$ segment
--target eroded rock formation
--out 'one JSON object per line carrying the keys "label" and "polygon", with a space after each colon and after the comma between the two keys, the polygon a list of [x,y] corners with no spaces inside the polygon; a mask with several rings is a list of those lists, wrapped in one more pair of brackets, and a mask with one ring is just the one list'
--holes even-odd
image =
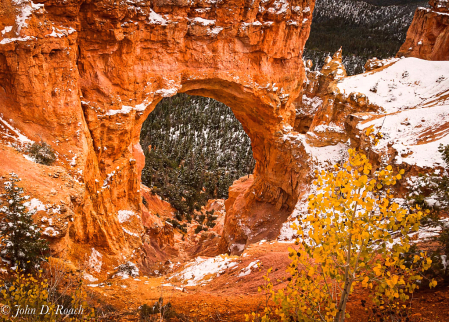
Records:
{"label": "eroded rock formation", "polygon": [[429,60],[449,60],[449,3],[445,0],[429,0],[430,8],[418,8],[415,13],[412,23],[407,33],[406,40],[398,52],[397,57],[416,57]]}
{"label": "eroded rock formation", "polygon": [[[2,119],[15,130],[7,137],[20,145],[22,136],[35,141],[44,140],[58,152],[57,164],[76,186],[72,193],[59,191],[51,201],[46,194],[37,195],[49,202],[57,200],[60,194],[69,194],[67,204],[71,214],[64,240],[59,241],[61,247],[68,247],[71,256],[90,254],[91,258],[118,259],[128,255],[142,243],[143,226],[135,223],[125,227],[119,214],[141,213],[140,172],[142,165],[142,153],[138,141],[142,123],[162,98],[180,92],[211,97],[230,106],[252,141],[253,152],[257,163],[252,184],[227,215],[221,244],[223,250],[238,251],[247,243],[265,234],[260,228],[281,210],[287,215],[295,205],[301,188],[298,181],[302,170],[292,160],[295,153],[283,137],[291,131],[295,118],[294,102],[303,86],[304,74],[302,50],[309,33],[314,0],[226,1],[217,0],[193,1],[140,1],[40,0],[35,3],[27,0],[4,0],[0,8],[0,111]],[[26,178],[24,184],[30,186],[41,184],[37,178]],[[6,174],[14,165],[0,166],[0,174]],[[31,161],[21,160],[25,167],[36,167]],[[27,176],[26,170],[22,168],[16,170],[23,177]],[[45,177],[45,166],[38,166],[43,168],[41,176]],[[22,157],[13,151],[16,158]]]}

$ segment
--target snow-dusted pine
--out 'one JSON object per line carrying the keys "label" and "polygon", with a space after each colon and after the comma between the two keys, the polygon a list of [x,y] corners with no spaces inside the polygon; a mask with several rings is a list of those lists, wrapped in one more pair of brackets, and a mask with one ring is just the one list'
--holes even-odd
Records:
{"label": "snow-dusted pine", "polygon": [[8,179],[4,180],[4,193],[0,195],[0,255],[3,262],[8,264],[11,270],[20,269],[26,271],[30,271],[39,268],[40,264],[45,258],[44,256],[48,249],[48,244],[45,240],[41,239],[40,229],[34,223],[32,217],[33,211],[29,212],[24,204],[29,197],[24,195],[23,189],[16,184],[21,181],[15,173],[11,173]]}

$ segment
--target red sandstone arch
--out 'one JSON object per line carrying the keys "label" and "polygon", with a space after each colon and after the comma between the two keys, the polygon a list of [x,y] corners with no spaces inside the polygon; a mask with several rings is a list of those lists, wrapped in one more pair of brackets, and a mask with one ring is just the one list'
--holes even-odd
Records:
{"label": "red sandstone arch", "polygon": [[[180,92],[214,98],[230,106],[251,139],[254,156],[257,161],[254,183],[230,205],[221,247],[223,251],[240,252],[246,243],[275,235],[276,229],[267,230],[267,224],[278,227],[293,208],[299,193],[298,179],[302,172],[292,160],[293,148],[283,141],[283,136],[292,130],[295,114],[293,103],[303,86],[304,72],[302,50],[309,33],[314,0],[276,0],[247,2],[242,0],[204,0],[191,2],[180,0],[127,2],[70,0],[40,0],[46,6],[29,17],[28,27],[21,30],[20,37],[27,41],[14,41],[0,45],[0,68],[2,75],[6,73],[8,80],[2,79],[0,84],[5,90],[0,95],[0,111],[15,120],[18,127],[31,138],[41,137],[48,142],[60,142],[55,148],[70,161],[75,155],[76,165],[63,163],[70,173],[81,173],[85,185],[71,199],[74,218],[64,243],[73,243],[76,255],[92,245],[113,256],[129,252],[141,242],[139,238],[133,238],[124,234],[117,219],[117,211],[123,209],[140,210],[141,197],[139,193],[140,171],[134,157],[142,123],[162,98]],[[66,31],[62,37],[51,37],[52,26]],[[112,182],[104,188],[104,182],[112,171],[117,171]],[[0,21],[10,23],[4,14]]]}

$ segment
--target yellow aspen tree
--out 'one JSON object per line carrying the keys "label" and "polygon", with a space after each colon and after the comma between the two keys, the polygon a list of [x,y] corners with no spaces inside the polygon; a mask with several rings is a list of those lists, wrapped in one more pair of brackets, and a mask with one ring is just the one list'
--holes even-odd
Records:
{"label": "yellow aspen tree", "polygon": [[[375,171],[366,156],[353,150],[349,150],[349,160],[341,165],[334,165],[333,170],[316,172],[316,179],[313,183],[318,192],[308,197],[308,214],[299,219],[299,224],[294,226],[298,235],[297,244],[301,245],[297,250],[290,248],[291,263],[287,270],[292,277],[285,289],[276,293],[272,291],[275,308],[276,321],[325,321],[342,322],[349,316],[346,309],[349,298],[355,287],[359,285],[368,289],[374,302],[385,299],[391,302],[393,306],[399,306],[413,293],[422,277],[421,273],[430,267],[431,261],[424,252],[414,257],[411,263],[407,262],[404,256],[410,249],[411,240],[409,235],[418,230],[421,218],[426,214],[420,209],[408,209],[395,202],[391,189],[402,177],[404,170],[394,173],[391,165]],[[259,320],[263,321],[273,321],[267,314]],[[437,282],[431,281],[430,286],[435,286]]]}

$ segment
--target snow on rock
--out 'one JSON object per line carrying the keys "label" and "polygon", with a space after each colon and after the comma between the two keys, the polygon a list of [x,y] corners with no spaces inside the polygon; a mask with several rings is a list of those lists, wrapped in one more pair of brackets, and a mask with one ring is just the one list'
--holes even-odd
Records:
{"label": "snow on rock", "polygon": [[253,268],[257,268],[260,262],[261,261],[258,260],[251,262],[248,266],[241,270],[241,271],[238,276],[239,277],[241,277],[249,275],[252,271]]}
{"label": "snow on rock", "polygon": [[53,25],[52,28],[52,33],[45,36],[48,37],[53,37],[60,38],[65,37],[77,31],[75,29],[71,27],[68,29],[63,29],[55,28]]}
{"label": "snow on rock", "polygon": [[26,160],[36,163],[36,161],[34,157],[27,155],[24,154],[23,156]]}
{"label": "snow on rock", "polygon": [[2,36],[3,35],[6,33],[11,32],[11,31],[13,27],[14,26],[6,26],[1,32]]}
{"label": "snow on rock", "polygon": [[213,35],[215,36],[219,34],[223,29],[223,27],[215,27],[210,30],[208,32],[209,35]]}
{"label": "snow on rock", "polygon": [[123,264],[122,264],[115,268],[119,271],[113,276],[116,277],[121,277],[122,279],[126,279],[130,277],[138,277],[139,275],[139,270],[135,264],[129,261]]}
{"label": "snow on rock", "polygon": [[59,235],[59,231],[56,230],[52,227],[46,227],[42,233],[44,235],[46,235],[50,237],[55,237]]}
{"label": "snow on rock", "polygon": [[137,216],[135,215],[137,214],[130,210],[122,210],[118,211],[118,221],[121,223],[127,222],[132,216]]}
{"label": "snow on rock", "polygon": [[424,105],[443,93],[449,91],[449,61],[429,61],[411,57],[400,59],[395,63],[383,69],[345,78],[339,82],[337,86],[339,90],[347,96],[354,92],[362,93],[366,95],[370,103],[382,107],[388,113],[392,113],[406,109]]}
{"label": "snow on rock", "polygon": [[410,109],[397,114],[389,115],[358,125],[358,129],[363,130],[371,126],[380,130],[384,137],[379,142],[372,150],[382,153],[390,146],[396,150],[398,154],[395,158],[395,163],[400,164],[404,162],[411,165],[416,165],[420,167],[427,167],[446,166],[438,149],[440,144],[447,145],[449,142],[448,130],[444,127],[449,121],[449,104],[425,108]]}
{"label": "snow on rock", "polygon": [[[15,140],[22,144],[31,144],[35,142],[31,140],[27,138],[27,137],[20,133],[20,131],[15,128],[9,123],[4,119],[1,117],[4,115],[0,115],[0,129],[4,129],[9,131],[14,135],[10,135],[3,133],[1,134],[6,136]],[[6,127],[5,129],[2,124]]]}
{"label": "snow on rock", "polygon": [[193,24],[198,24],[204,26],[210,26],[215,25],[216,21],[214,20],[210,20],[198,17],[197,17],[191,20]]}
{"label": "snow on rock", "polygon": [[150,10],[150,14],[148,18],[149,19],[149,23],[152,24],[163,25],[167,25],[168,21],[162,17],[162,16],[151,9]]}
{"label": "snow on rock", "polygon": [[93,248],[90,256],[88,260],[88,265],[91,270],[98,273],[101,271],[102,263],[102,254]]}
{"label": "snow on rock", "polygon": [[174,80],[170,80],[167,84],[168,87],[167,88],[163,88],[156,91],[155,94],[160,95],[163,97],[170,97],[176,94],[180,88],[181,87],[178,83],[177,85]]}
{"label": "snow on rock", "polygon": [[33,1],[25,0],[13,0],[12,2],[16,5],[22,6],[21,7],[20,13],[16,16],[17,34],[18,36],[20,33],[21,29],[25,28],[28,26],[27,21],[35,10],[38,10],[44,7],[44,4],[34,4]]}
{"label": "snow on rock", "polygon": [[[232,259],[226,256],[219,255],[219,256],[212,258],[197,257],[196,259],[186,265],[186,266],[182,271],[171,276],[170,279],[176,278],[183,281],[189,286],[195,286],[200,284],[204,284],[208,282],[213,278],[211,275],[217,276],[223,273],[227,269],[233,267],[237,265],[237,263],[233,262]],[[203,280],[207,277],[211,277],[207,280]]]}
{"label": "snow on rock", "polygon": [[[310,156],[310,160],[314,163],[313,168],[320,169],[336,163],[346,158],[347,158],[347,153],[348,145],[345,143],[339,143],[335,145],[326,146],[322,147],[316,147],[308,144],[306,139],[306,135],[295,132],[289,132],[283,135],[283,141],[290,141],[294,144],[300,145],[304,146],[306,153]],[[316,135],[312,132],[308,132],[307,135],[314,136]]]}
{"label": "snow on rock", "polygon": [[[417,240],[416,238],[415,242],[419,242],[428,241],[437,236],[441,233],[442,229],[440,226],[433,227],[431,226],[421,226],[417,232],[408,235],[411,237],[415,237],[417,234]],[[442,226],[449,227],[449,218],[446,218],[439,220],[442,225]]]}
{"label": "snow on rock", "polygon": [[[413,237],[415,238],[412,242],[414,243],[431,241],[432,239],[433,238],[438,236],[442,230],[440,226],[435,227],[429,226],[421,226],[418,230],[418,231],[408,234],[409,237]],[[392,243],[388,242],[386,246],[390,248],[397,244],[401,242],[401,238],[399,237],[395,237],[397,238],[393,238]],[[449,227],[449,218],[445,218],[445,219],[440,220],[440,224],[446,228]]]}
{"label": "snow on rock", "polygon": [[77,160],[77,155],[75,154],[71,160],[70,163],[71,166],[74,167],[77,165],[76,158]]}
{"label": "snow on rock", "polygon": [[334,123],[329,123],[331,124],[321,124],[313,128],[313,131],[319,133],[332,132],[341,133],[345,133],[345,131],[343,127],[339,126]]}
{"label": "snow on rock", "polygon": [[83,278],[88,281],[91,282],[96,282],[98,279],[93,276],[92,275],[85,272],[83,274]]}
{"label": "snow on rock", "polygon": [[106,115],[111,116],[119,114],[128,114],[132,111],[141,112],[145,110],[145,109],[152,101],[146,99],[140,104],[136,104],[138,105],[132,106],[122,105],[122,108],[119,110],[109,110],[106,114]]}
{"label": "snow on rock", "polygon": [[303,196],[303,198],[298,201],[292,214],[290,215],[289,220],[282,225],[279,236],[278,237],[278,241],[283,242],[290,243],[295,241],[297,237],[297,231],[291,227],[295,224],[299,226],[298,218],[300,218],[306,215],[308,210],[308,204],[307,200],[309,195],[316,192],[315,186],[311,186],[310,191]]}
{"label": "snow on rock", "polygon": [[[447,126],[449,122],[449,61],[428,61],[415,58],[405,58],[391,61],[392,65],[363,74],[345,78],[337,83],[338,89],[348,97],[353,93],[361,93],[365,95],[371,104],[378,105],[386,114],[367,114],[359,124],[357,130],[364,131],[371,126],[382,133],[383,137],[372,149],[384,158],[383,161],[389,161],[388,157],[392,158],[396,164],[404,163],[424,168],[432,168],[446,166],[437,147],[441,144],[445,145],[449,144],[449,130]],[[331,146],[317,147],[308,144],[306,138],[315,134],[310,132],[305,135],[292,132],[284,134],[283,138],[293,144],[302,145],[312,161],[310,165],[312,171],[316,169],[322,169],[338,162],[347,160],[348,143],[340,143]],[[282,227],[277,240],[291,242],[296,238],[296,232],[290,226],[307,213],[307,197],[312,193],[316,193],[314,186],[308,186],[309,191],[302,196],[289,219]],[[436,228],[421,228],[418,234],[420,239],[433,236],[437,233]],[[317,126],[313,132],[327,131],[335,125],[331,123],[325,127]],[[386,155],[392,151],[393,155]]]}
{"label": "snow on rock", "polygon": [[140,236],[136,233],[134,233],[122,227],[123,231],[128,234],[135,237],[139,237]]}
{"label": "snow on rock", "polygon": [[46,207],[39,199],[35,198],[34,198],[27,202],[23,204],[27,207],[30,212],[45,211],[46,211]]}
{"label": "snow on rock", "polygon": [[27,36],[25,37],[8,38],[4,38],[4,39],[0,41],[0,45],[2,45],[10,43],[17,41],[28,41],[33,39],[37,39],[34,37]]}
{"label": "snow on rock", "polygon": [[[317,96],[310,98],[308,96],[304,95],[303,94],[302,99],[303,104],[308,106],[309,108],[309,112],[312,113],[316,112],[318,109],[323,103],[322,99]],[[301,115],[305,113],[303,111],[302,109],[298,109],[297,111],[297,115]]]}
{"label": "snow on rock", "polygon": [[[311,171],[318,170],[327,169],[335,163],[347,161],[349,156],[347,152],[349,145],[347,144],[339,143],[335,145],[320,147],[316,147],[309,145],[306,141],[304,134],[288,134],[287,137],[291,140],[303,145],[307,154],[310,156],[311,164],[310,162]],[[292,228],[293,223],[299,225],[298,219],[307,214],[308,210],[308,196],[317,193],[316,187],[312,185],[306,188],[309,190],[299,199],[292,214],[289,216],[289,220],[282,224],[278,238],[278,241],[289,243],[295,241],[297,235],[296,230]]]}
{"label": "snow on rock", "polygon": [[[305,139],[305,135],[301,135],[302,144],[303,144],[306,151],[310,156],[311,160],[315,161],[317,169],[320,169],[336,163],[347,158],[347,151],[348,147],[346,144],[340,143],[333,145],[321,147],[315,147],[308,144]],[[313,133],[309,133],[313,135]]]}

